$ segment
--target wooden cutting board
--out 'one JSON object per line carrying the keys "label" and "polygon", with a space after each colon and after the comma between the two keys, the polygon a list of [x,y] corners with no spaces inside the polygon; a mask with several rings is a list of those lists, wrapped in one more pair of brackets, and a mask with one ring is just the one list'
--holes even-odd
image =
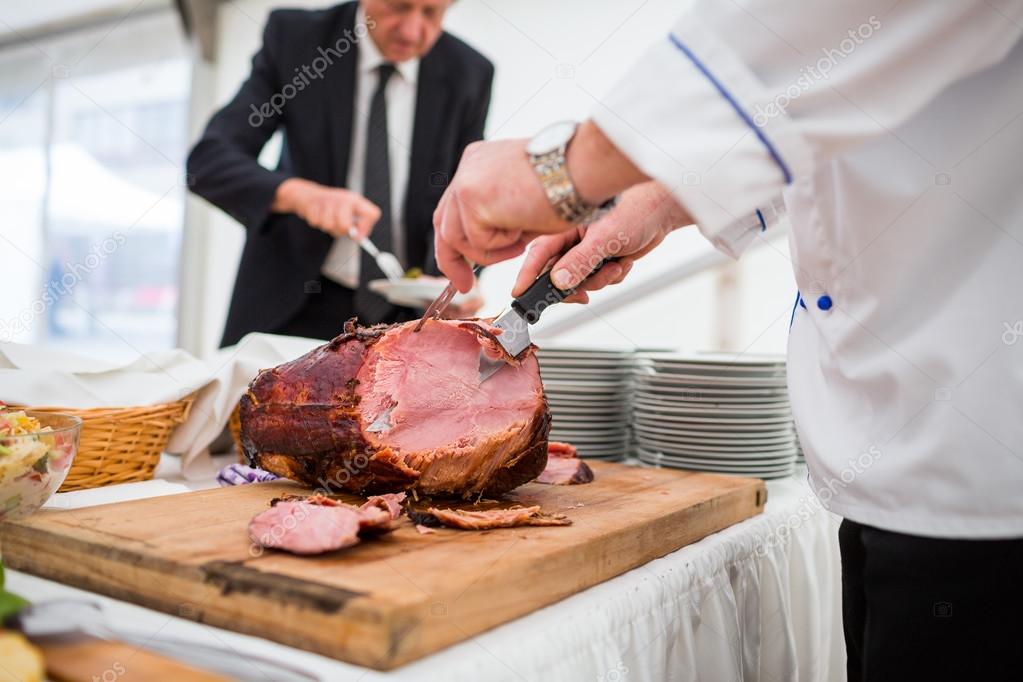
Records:
{"label": "wooden cutting board", "polygon": [[443,529],[422,536],[405,517],[397,531],[330,554],[307,558],[253,548],[247,536],[247,522],[280,494],[305,492],[299,486],[285,482],[246,485],[63,511],[48,511],[0,526],[0,548],[9,567],[191,619],[272,640],[372,668],[388,670],[564,598],[761,512],[767,493],[761,480],[594,462],[595,482],[571,487],[528,484],[507,495],[511,501],[525,505],[540,504],[546,512],[567,514],[574,524],[567,527],[529,527],[478,532]]}

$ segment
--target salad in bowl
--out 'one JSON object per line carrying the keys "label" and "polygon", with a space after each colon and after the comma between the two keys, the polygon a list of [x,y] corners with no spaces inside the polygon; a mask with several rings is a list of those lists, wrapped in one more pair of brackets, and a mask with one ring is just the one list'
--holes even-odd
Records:
{"label": "salad in bowl", "polygon": [[0,404],[0,521],[29,515],[39,509],[60,486],[67,474],[78,448],[82,419],[71,415],[44,413],[10,409]]}

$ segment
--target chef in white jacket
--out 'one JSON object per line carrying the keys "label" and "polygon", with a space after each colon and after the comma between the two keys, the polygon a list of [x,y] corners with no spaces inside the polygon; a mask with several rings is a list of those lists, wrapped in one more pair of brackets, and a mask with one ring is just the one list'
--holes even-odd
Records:
{"label": "chef in white jacket", "polygon": [[1023,42],[1023,3],[1003,1],[722,2],[707,0],[676,23],[604,97],[583,124],[554,124],[530,139],[488,142],[469,148],[436,214],[438,263],[463,292],[473,283],[467,261],[487,264],[517,255],[535,238],[515,293],[553,262],[555,283],[575,287],[604,256],[620,257],[581,285],[577,297],[625,277],[631,264],[678,225],[693,223],[719,250],[736,257],[786,209],[791,223],[791,253],[797,283],[788,354],[790,396],[813,487],[826,507],[845,518],[839,535],[843,559],[843,605],[850,680],[1010,679],[1022,668],[1015,660],[1023,634]]}

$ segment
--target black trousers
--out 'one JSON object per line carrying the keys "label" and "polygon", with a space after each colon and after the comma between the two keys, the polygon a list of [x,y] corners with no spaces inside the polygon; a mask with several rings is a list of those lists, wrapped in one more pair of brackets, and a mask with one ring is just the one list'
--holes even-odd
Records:
{"label": "black trousers", "polygon": [[[325,277],[320,276],[318,292],[314,284],[307,296],[307,302],[295,315],[272,333],[328,340],[343,332],[344,322],[356,315],[355,292]],[[383,321],[387,323],[401,322],[416,319],[421,313],[410,308],[395,306],[392,313]]]}
{"label": "black trousers", "polygon": [[952,540],[928,538],[895,533],[845,520],[839,530],[842,572],[843,613],[849,682],[928,681],[946,680],[991,682],[1023,679],[1023,539],[1001,540]]}

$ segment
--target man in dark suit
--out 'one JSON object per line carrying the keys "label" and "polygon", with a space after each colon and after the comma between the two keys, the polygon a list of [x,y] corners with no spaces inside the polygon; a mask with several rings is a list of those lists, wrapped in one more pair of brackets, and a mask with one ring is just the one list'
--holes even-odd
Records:
{"label": "man in dark suit", "polygon": [[[453,0],[360,0],[321,10],[275,10],[265,26],[262,49],[253,57],[252,72],[233,99],[214,115],[187,160],[191,189],[235,218],[248,231],[221,345],[235,344],[245,333],[256,331],[330,338],[339,332],[344,320],[356,314],[364,324],[412,319],[418,312],[393,306],[368,290],[367,282],[384,276],[349,236],[351,228],[398,256],[404,266],[434,273],[432,214],[467,144],[482,138],[490,98],[493,66],[486,58],[442,29],[443,16]],[[257,164],[258,153],[277,129],[283,129],[282,155],[275,171]]]}

